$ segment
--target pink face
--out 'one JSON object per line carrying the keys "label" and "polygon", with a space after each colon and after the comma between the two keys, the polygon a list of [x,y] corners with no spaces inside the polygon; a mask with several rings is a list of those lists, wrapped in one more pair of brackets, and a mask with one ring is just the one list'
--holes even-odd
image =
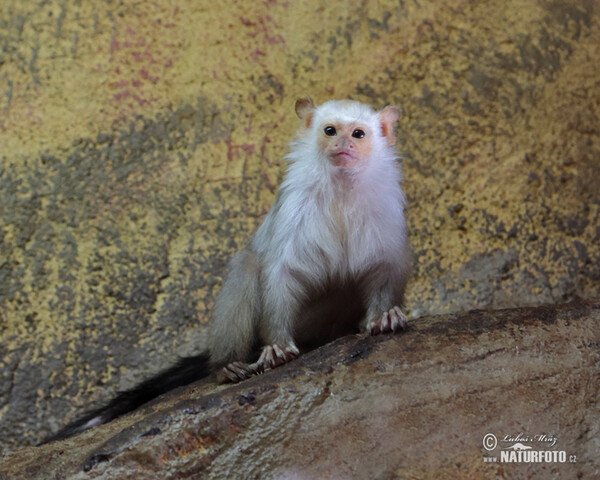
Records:
{"label": "pink face", "polygon": [[321,126],[318,142],[319,150],[323,152],[332,164],[337,167],[352,168],[356,167],[361,162],[368,158],[372,148],[371,136],[372,132],[365,126],[355,123],[346,124],[342,123],[327,123]]}

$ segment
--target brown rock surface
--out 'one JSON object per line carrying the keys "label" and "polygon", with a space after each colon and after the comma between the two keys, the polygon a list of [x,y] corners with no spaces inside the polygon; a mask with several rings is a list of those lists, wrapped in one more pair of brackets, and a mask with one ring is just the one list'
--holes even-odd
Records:
{"label": "brown rock surface", "polygon": [[417,2],[391,0],[351,2],[342,9],[337,2],[231,1],[221,5],[179,0],[153,0],[141,3],[94,0],[82,2],[5,0],[0,13],[0,452],[35,443],[82,412],[172,362],[177,354],[194,354],[203,349],[206,322],[227,261],[257,226],[270,205],[285,167],[282,157],[296,125],[293,103],[297,96],[310,94],[317,100],[351,97],[380,107],[389,102],[401,105],[405,114],[399,125],[398,148],[403,151],[409,222],[416,267],[406,300],[413,316],[564,302],[576,295],[592,299],[600,296],[600,76],[600,10],[590,0],[481,2],[421,0]]}
{"label": "brown rock surface", "polygon": [[[131,415],[68,440],[35,448],[29,447],[9,455],[0,466],[1,479],[98,478],[108,479],[233,478],[257,479],[524,478],[595,478],[600,470],[598,455],[600,375],[600,304],[577,300],[567,305],[473,312],[462,315],[427,317],[414,321],[403,335],[346,336],[287,365],[234,386],[221,387],[205,382],[178,392]],[[556,445],[524,441],[535,450],[565,451],[566,463],[485,463],[484,457],[500,457],[500,450],[516,442],[503,442],[504,436],[519,436],[545,435],[556,440]],[[483,437],[491,432],[498,437],[498,447],[490,452],[483,449]]]}

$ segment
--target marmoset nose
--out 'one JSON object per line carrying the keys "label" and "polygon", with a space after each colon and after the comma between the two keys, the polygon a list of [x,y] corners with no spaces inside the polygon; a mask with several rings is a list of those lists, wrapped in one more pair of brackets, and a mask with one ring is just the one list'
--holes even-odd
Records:
{"label": "marmoset nose", "polygon": [[338,141],[336,142],[335,147],[341,149],[351,149],[355,148],[351,140],[346,136],[340,136],[339,138],[338,136]]}

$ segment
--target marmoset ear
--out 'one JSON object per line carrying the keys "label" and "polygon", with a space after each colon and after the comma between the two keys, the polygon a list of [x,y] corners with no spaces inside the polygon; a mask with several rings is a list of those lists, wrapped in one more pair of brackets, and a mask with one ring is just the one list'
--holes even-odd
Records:
{"label": "marmoset ear", "polygon": [[295,106],[295,110],[297,115],[302,121],[303,126],[306,128],[310,126],[316,106],[312,99],[309,97],[305,97],[297,99]]}
{"label": "marmoset ear", "polygon": [[378,116],[381,123],[381,127],[382,135],[387,138],[387,142],[390,146],[394,145],[396,140],[394,132],[394,126],[396,122],[397,122],[401,115],[401,111],[399,107],[391,105],[384,108],[379,112]]}

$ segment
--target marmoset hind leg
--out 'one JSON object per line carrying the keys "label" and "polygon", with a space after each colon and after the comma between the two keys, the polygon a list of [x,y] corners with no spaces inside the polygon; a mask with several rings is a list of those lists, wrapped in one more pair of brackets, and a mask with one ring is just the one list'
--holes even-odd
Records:
{"label": "marmoset hind leg", "polygon": [[250,364],[245,364],[241,362],[233,362],[221,370],[219,380],[236,382],[263,372],[268,369],[277,367],[297,358],[300,353],[292,335],[294,319],[299,309],[299,303],[298,298],[302,296],[303,288],[293,276],[283,267],[274,272],[265,275],[263,287],[262,306],[259,322],[259,336],[264,346],[257,361]]}
{"label": "marmoset hind leg", "polygon": [[256,369],[248,366],[257,340],[257,326],[261,311],[260,274],[261,270],[260,261],[257,255],[250,249],[245,249],[234,256],[230,265],[230,271],[218,295],[213,312],[208,341],[211,363],[218,368],[217,377],[219,382],[235,382],[248,378],[256,373]]}

